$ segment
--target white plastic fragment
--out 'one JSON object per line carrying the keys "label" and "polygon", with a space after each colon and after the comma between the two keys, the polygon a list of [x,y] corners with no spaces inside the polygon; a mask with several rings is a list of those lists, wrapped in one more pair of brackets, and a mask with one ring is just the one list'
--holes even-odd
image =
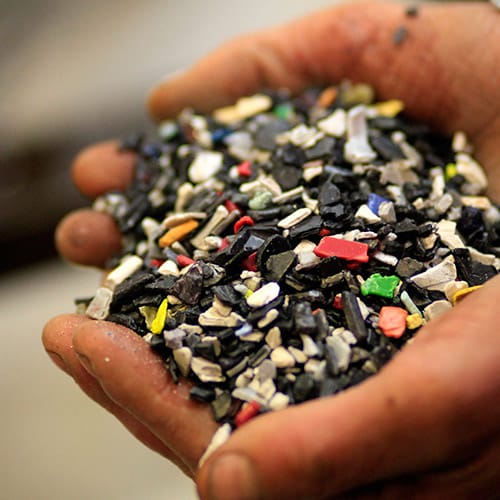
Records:
{"label": "white plastic fragment", "polygon": [[272,301],[277,298],[280,292],[280,287],[278,283],[274,282],[270,282],[260,288],[250,295],[246,299],[248,305],[253,308],[258,308]]}
{"label": "white plastic fragment", "polygon": [[301,350],[295,347],[289,345],[288,350],[288,351],[293,357],[297,363],[305,363],[308,359],[306,354]]}
{"label": "white plastic fragment", "polygon": [[268,402],[258,394],[257,391],[248,385],[244,387],[238,387],[231,392],[233,397],[242,401],[249,402],[253,400],[264,406]]}
{"label": "white plastic fragment", "polygon": [[434,302],[433,302],[424,308],[424,318],[428,321],[441,315],[453,308],[449,301],[445,300],[439,300]]}
{"label": "white plastic fragment", "polygon": [[445,180],[442,168],[440,167],[434,167],[430,169],[429,173],[432,180],[432,191],[431,196],[434,200],[440,197],[444,194],[445,186]]}
{"label": "white plastic fragment", "polygon": [[252,160],[252,151],[254,151],[253,144],[252,136],[248,132],[244,131],[236,131],[229,135],[224,139],[224,143],[228,146],[228,152],[233,156],[241,160]]}
{"label": "white plastic fragment", "polygon": [[[380,180],[381,184],[394,184],[401,187],[405,182],[413,183],[418,183],[419,179],[416,173],[412,169],[412,165],[406,160],[393,160],[378,168],[381,173]],[[393,199],[398,203],[401,201],[398,199]],[[389,187],[387,190],[390,191]]]}
{"label": "white plastic fragment", "polygon": [[453,136],[452,141],[452,147],[453,151],[457,153],[460,152],[469,152],[470,147],[468,143],[467,138],[464,132],[460,131],[456,131]]}
{"label": "white plastic fragment", "polygon": [[279,328],[275,326],[270,329],[265,337],[265,341],[267,345],[273,349],[274,349],[280,346],[282,342],[281,336],[281,332]]}
{"label": "white plastic fragment", "polygon": [[488,197],[484,196],[462,196],[461,199],[462,205],[472,207],[485,211],[489,210],[492,206],[492,204]]}
{"label": "white plastic fragment", "polygon": [[304,220],[311,215],[312,211],[308,208],[300,208],[278,222],[278,227],[285,229],[290,228]]}
{"label": "white plastic fragment", "polygon": [[316,177],[321,175],[322,174],[324,169],[323,166],[316,166],[312,167],[305,168],[304,167],[302,176],[306,182],[309,182]]}
{"label": "white plastic fragment", "polygon": [[456,230],[456,223],[453,221],[443,219],[437,223],[436,227],[437,233],[442,241],[447,247],[451,249],[464,248],[465,244],[457,233]]}
{"label": "white plastic fragment", "polygon": [[240,373],[236,379],[235,384],[236,387],[239,388],[247,387],[250,382],[251,382],[253,375],[253,371],[251,368],[247,368],[244,372]]}
{"label": "white plastic fragment", "polygon": [[344,328],[343,327],[342,331],[337,332],[337,333],[342,339],[345,342],[350,345],[353,345],[357,343],[357,339],[351,331]]}
{"label": "white plastic fragment", "polygon": [[300,337],[302,341],[303,345],[303,352],[309,357],[313,357],[319,354],[319,349],[317,345],[312,338],[308,335],[304,334],[300,334]]}
{"label": "white plastic fragment", "polygon": [[341,109],[336,109],[332,114],[321,120],[317,122],[317,127],[326,134],[336,137],[341,137],[345,134],[347,125],[347,114],[345,110]]}
{"label": "white plastic fragment", "polygon": [[321,381],[324,379],[326,368],[326,360],[320,360],[316,358],[311,358],[305,363],[304,367],[304,371],[311,374],[316,381]]}
{"label": "white plastic fragment", "polygon": [[347,114],[347,140],[344,147],[344,155],[347,161],[354,163],[367,163],[375,159],[377,155],[370,145],[368,141],[366,118],[366,108],[362,105],[358,105],[349,110]]}
{"label": "white plastic fragment", "polygon": [[379,206],[378,211],[378,215],[384,222],[391,223],[395,223],[397,220],[394,205],[394,203],[390,201],[385,201],[387,202],[382,202]]}
{"label": "white plastic fragment", "polygon": [[270,358],[278,368],[287,368],[295,366],[295,359],[289,351],[285,347],[279,346],[274,349],[271,353]]}
{"label": "white plastic fragment", "polygon": [[165,120],[160,123],[158,127],[158,133],[161,138],[165,140],[169,140],[177,134],[179,128],[175,121],[171,120]]}
{"label": "white plastic fragment", "polygon": [[138,270],[140,269],[143,263],[143,259],[135,255],[128,255],[123,258],[118,266],[112,271],[108,274],[104,282],[104,287],[113,290],[119,284],[129,277]]}
{"label": "white plastic fragment", "polygon": [[201,357],[194,356],[191,360],[191,369],[198,377],[202,382],[223,382],[225,378],[222,372],[220,365],[209,361]]}
{"label": "white plastic fragment", "polygon": [[457,272],[453,256],[448,256],[443,261],[421,273],[414,275],[409,279],[422,288],[433,290],[444,291],[444,288],[447,283],[455,280],[457,276]]}
{"label": "white plastic fragment", "polygon": [[384,253],[380,251],[376,251],[373,255],[374,258],[379,261],[386,264],[393,266],[397,266],[398,262],[398,258],[392,255]]}
{"label": "white plastic fragment", "polygon": [[244,320],[238,313],[232,312],[226,316],[221,315],[217,309],[212,306],[203,313],[199,315],[198,321],[201,326],[225,327],[229,327],[229,328],[238,326],[244,322]]}
{"label": "white plastic fragment", "polygon": [[228,218],[229,212],[227,208],[223,205],[219,205],[214,212],[212,216],[206,223],[201,230],[198,231],[195,237],[193,237],[190,241],[192,245],[199,249],[207,249],[207,243],[204,239],[207,237],[224,221]]}
{"label": "white plastic fragment", "polygon": [[403,132],[399,131],[394,131],[391,135],[392,140],[400,147],[402,151],[406,158],[406,162],[413,167],[421,167],[423,164],[423,159],[420,153],[412,146],[406,141],[406,136]]}
{"label": "white plastic fragment", "polygon": [[446,284],[443,291],[444,292],[447,299],[451,302],[453,298],[456,293],[457,292],[463,289],[468,288],[469,284],[465,281],[453,281]]}
{"label": "white plastic fragment", "polygon": [[230,423],[225,423],[217,429],[212,438],[205,451],[199,460],[198,467],[202,467],[211,454],[228,440],[232,432]]}
{"label": "white plastic fragment", "polygon": [[266,327],[274,321],[279,315],[279,311],[276,309],[270,309],[264,316],[264,317],[259,320],[257,324],[258,329],[259,328],[264,328]]}
{"label": "white plastic fragment", "polygon": [[188,169],[188,175],[190,180],[195,183],[201,183],[213,177],[223,166],[223,154],[219,152],[209,151],[199,151],[190,165]]}
{"label": "white plastic fragment", "polygon": [[264,332],[258,331],[259,330],[255,330],[251,332],[250,333],[239,336],[240,340],[248,342],[253,342],[257,343],[261,341],[264,337]]}
{"label": "white plastic fragment", "polygon": [[94,319],[100,320],[104,320],[109,314],[109,310],[113,295],[113,292],[109,288],[103,287],[99,287],[96,292],[94,297],[88,306],[86,310],[86,315]]}
{"label": "white plastic fragment", "polygon": [[496,258],[494,254],[487,254],[483,253],[472,247],[466,247],[469,251],[470,256],[473,261],[479,262],[486,265],[495,265]]}
{"label": "white plastic fragment", "polygon": [[186,204],[190,201],[193,195],[193,191],[194,189],[192,183],[185,182],[178,187],[177,193],[177,197],[175,202],[174,211],[177,212],[181,212]]}
{"label": "white plastic fragment", "polygon": [[446,213],[453,203],[453,198],[450,193],[445,193],[434,201],[432,205],[432,206],[437,213],[441,215]]}
{"label": "white plastic fragment", "polygon": [[164,230],[161,224],[152,217],[146,217],[141,221],[141,226],[147,238],[149,243],[156,238],[163,234]]}
{"label": "white plastic fragment", "polygon": [[374,223],[378,222],[382,219],[377,215],[369,208],[367,204],[361,204],[355,214],[355,217],[365,220],[368,223]]}
{"label": "white plastic fragment", "polygon": [[300,195],[304,195],[302,194],[305,193],[304,186],[297,186],[297,187],[273,197],[271,201],[275,204],[280,204],[285,203],[290,200],[295,198]]}
{"label": "white plastic fragment", "polygon": [[351,359],[351,349],[349,345],[338,335],[329,335],[326,339],[326,343],[332,348],[335,356],[335,360],[336,368],[341,372],[345,371],[348,367]]}
{"label": "white plastic fragment", "polygon": [[467,183],[462,186],[462,189],[465,194],[472,195],[478,195],[486,189],[488,183],[487,178],[481,166],[470,156],[464,153],[460,153],[456,155],[456,171],[466,179]]}
{"label": "white plastic fragment", "polygon": [[309,148],[315,145],[318,141],[324,137],[324,133],[313,127],[309,127],[302,123],[293,128],[276,136],[276,144],[283,145],[289,142],[296,146],[299,146],[305,148]]}
{"label": "white plastic fragment", "polygon": [[171,214],[165,217],[161,224],[163,228],[168,229],[176,226],[188,221],[192,219],[205,219],[207,215],[205,212],[185,212],[183,213],[177,213]]}
{"label": "white plastic fragment", "polygon": [[289,405],[289,397],[284,394],[280,392],[276,392],[272,398],[269,402],[269,407],[274,411],[276,411],[284,409]]}

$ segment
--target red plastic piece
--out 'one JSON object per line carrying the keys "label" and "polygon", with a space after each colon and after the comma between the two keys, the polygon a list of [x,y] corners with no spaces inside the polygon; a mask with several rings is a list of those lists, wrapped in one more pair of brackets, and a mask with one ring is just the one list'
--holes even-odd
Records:
{"label": "red plastic piece", "polygon": [[160,259],[151,259],[150,264],[151,267],[159,268],[165,261]]}
{"label": "red plastic piece", "polygon": [[408,313],[405,309],[393,306],[385,306],[381,308],[379,315],[379,320],[378,325],[383,334],[388,337],[399,338],[406,332],[406,320]]}
{"label": "red plastic piece", "polygon": [[221,242],[220,247],[219,245],[218,251],[220,251],[229,246],[229,239],[228,241],[227,237],[224,237]]}
{"label": "red plastic piece", "polygon": [[235,203],[228,199],[224,203],[225,208],[230,212],[232,212],[236,210],[239,210],[238,206]]}
{"label": "red plastic piece", "polygon": [[255,225],[254,224],[254,220],[249,216],[244,216],[242,217],[234,223],[234,234],[238,233],[241,228],[246,225],[251,226]]}
{"label": "red plastic piece", "polygon": [[254,272],[258,270],[256,263],[256,260],[257,252],[253,252],[253,253],[249,255],[249,256],[242,260],[241,265],[243,268],[249,271],[254,271]]}
{"label": "red plastic piece", "polygon": [[185,267],[189,265],[194,263],[195,261],[189,257],[185,256],[186,255],[179,254],[176,258],[177,264],[181,267]]}
{"label": "red plastic piece", "polygon": [[250,177],[252,174],[251,166],[251,162],[247,160],[247,161],[242,162],[237,168],[238,175],[244,177]]}
{"label": "red plastic piece", "polygon": [[343,308],[342,298],[340,294],[338,295],[336,295],[333,302],[333,308],[338,310],[342,310]]}
{"label": "red plastic piece", "polygon": [[334,256],[346,260],[366,263],[369,259],[368,252],[368,244],[353,241],[345,240],[331,236],[326,236],[321,239],[319,243],[313,251],[317,256],[325,258]]}
{"label": "red plastic piece", "polygon": [[329,236],[331,234],[330,230],[326,228],[322,228],[319,233],[320,236],[322,237]]}
{"label": "red plastic piece", "polygon": [[358,268],[359,268],[360,264],[361,266],[360,262],[355,261],[351,261],[346,263],[346,268],[350,270],[354,270]]}
{"label": "red plastic piece", "polygon": [[235,425],[238,427],[244,424],[260,412],[261,406],[257,401],[251,401],[241,409],[236,415],[234,419]]}

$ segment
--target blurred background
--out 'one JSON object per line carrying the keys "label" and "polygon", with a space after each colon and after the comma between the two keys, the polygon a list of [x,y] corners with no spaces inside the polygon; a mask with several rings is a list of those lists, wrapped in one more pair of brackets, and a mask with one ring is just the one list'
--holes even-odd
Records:
{"label": "blurred background", "polygon": [[176,469],[137,443],[114,419],[80,394],[74,383],[56,369],[45,355],[39,337],[45,321],[56,314],[73,311],[73,297],[93,294],[98,282],[98,271],[77,268],[57,259],[52,241],[55,224],[68,210],[88,203],[72,187],[69,171],[70,159],[87,144],[151,127],[144,110],[144,99],[150,87],[162,77],[187,66],[225,40],[240,33],[277,24],[335,2],[331,0],[237,0],[131,1],[0,0],[0,312],[3,343],[0,349],[0,486],[0,499],[73,499],[160,499],[187,500],[196,498],[192,485]]}

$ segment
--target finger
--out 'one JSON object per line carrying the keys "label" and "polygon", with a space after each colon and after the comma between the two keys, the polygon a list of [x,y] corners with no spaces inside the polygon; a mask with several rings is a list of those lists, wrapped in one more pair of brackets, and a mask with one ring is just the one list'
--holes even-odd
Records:
{"label": "finger", "polygon": [[61,315],[49,321],[44,328],[42,336],[42,341],[47,352],[56,365],[73,378],[85,394],[117,418],[127,429],[133,435],[149,448],[176,464],[186,474],[192,476],[192,474],[181,460],[156,436],[125,410],[112,401],[105,393],[97,380],[84,367],[73,350],[72,339],[75,330],[84,323],[93,324],[92,320],[83,316],[75,314],[71,315]]}
{"label": "finger", "polygon": [[500,338],[495,305],[500,297],[500,276],[458,305],[455,311],[439,318],[421,331],[412,345],[399,354],[380,374],[341,394],[256,418],[234,433],[228,443],[215,453],[201,470],[197,480],[202,498],[234,498],[222,496],[221,491],[231,491],[236,498],[320,498],[386,479],[428,470],[467,459],[488,445],[492,435],[497,436],[500,407],[490,407],[500,393],[500,379],[498,375],[498,356],[500,352]]}
{"label": "finger", "polygon": [[[472,134],[494,117],[499,103],[477,98],[478,88],[482,89],[482,95],[499,96],[493,79],[485,78],[479,67],[495,67],[494,55],[477,54],[477,34],[469,28],[472,17],[496,40],[500,35],[488,5],[473,4],[440,6],[422,5],[419,15],[411,19],[405,16],[405,8],[398,3],[357,2],[326,9],[280,28],[248,35],[227,43],[184,73],[156,87],[149,96],[149,108],[152,116],[158,120],[175,115],[187,105],[203,112],[234,102],[236,98],[267,88],[285,87],[295,92],[314,84],[334,83],[346,78],[356,81],[366,81],[373,85],[381,99],[392,98],[404,99],[409,114],[446,128],[460,128]],[[407,37],[397,46],[393,39],[396,29],[407,29]],[[459,108],[468,111],[462,115]]]}
{"label": "finger", "polygon": [[350,500],[398,500],[402,498],[434,499],[449,498],[459,499],[464,498],[495,498],[498,490],[498,476],[500,472],[500,465],[498,458],[500,451],[499,442],[495,441],[488,449],[472,459],[453,467],[436,472],[407,476],[382,482],[349,492],[340,497]]}
{"label": "finger", "polygon": [[133,171],[135,159],[135,155],[131,152],[119,151],[117,141],[107,141],[89,147],[80,152],[75,159],[73,163],[72,170],[73,179],[77,187],[83,194],[92,198],[96,197],[110,190],[124,190],[132,180]]}
{"label": "finger", "polygon": [[97,322],[90,325],[85,323],[80,326],[73,339],[76,352],[86,360],[89,370],[96,376],[107,395],[120,406],[126,409],[163,441],[194,471],[198,462],[217,426],[208,407],[189,399],[190,384],[183,380],[177,385],[173,383],[163,363],[140,337],[129,330],[118,325],[106,322]]}
{"label": "finger", "polygon": [[106,261],[121,249],[121,236],[118,228],[112,218],[105,214],[86,209],[81,209],[68,214],[59,224],[56,230],[55,237],[56,247],[62,256],[71,261],[81,264],[103,267]]}

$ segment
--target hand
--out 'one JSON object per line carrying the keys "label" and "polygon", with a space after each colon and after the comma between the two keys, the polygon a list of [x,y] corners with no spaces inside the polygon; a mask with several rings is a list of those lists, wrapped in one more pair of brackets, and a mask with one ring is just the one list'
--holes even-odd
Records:
{"label": "hand", "polygon": [[[484,498],[495,494],[500,472],[500,368],[500,343],[495,307],[500,295],[500,277],[466,299],[450,313],[421,329],[416,340],[379,374],[345,393],[256,418],[234,433],[228,443],[219,449],[198,473],[198,487],[202,498],[321,498],[344,494],[388,498],[409,494],[424,498]],[[403,5],[368,3],[335,7],[283,27],[234,40],[184,74],[160,86],[150,95],[149,106],[156,119],[174,115],[188,104],[203,112],[264,88],[285,86],[297,91],[312,84],[327,84],[345,78],[372,83],[381,99],[398,97],[405,101],[407,112],[446,131],[464,130],[476,146],[476,155],[489,172],[492,195],[500,196],[500,177],[493,177],[500,166],[500,29],[497,14],[491,5],[479,4],[422,6],[418,18],[405,18]],[[88,395],[110,411],[147,445],[171,459],[190,475],[215,428],[207,409],[186,399],[188,382],[174,387],[160,362],[138,336],[119,326],[72,315],[53,319],[44,329],[44,344]],[[81,211],[67,217],[58,228],[57,241],[62,255],[77,262],[99,266],[119,245],[119,234],[108,217],[89,211]],[[117,155],[112,144],[102,144],[79,155],[74,166],[75,182],[84,193],[93,197],[111,188],[122,188],[130,181],[133,159],[130,155]],[[401,45],[393,46],[392,33],[402,24],[408,28],[408,35]]]}

